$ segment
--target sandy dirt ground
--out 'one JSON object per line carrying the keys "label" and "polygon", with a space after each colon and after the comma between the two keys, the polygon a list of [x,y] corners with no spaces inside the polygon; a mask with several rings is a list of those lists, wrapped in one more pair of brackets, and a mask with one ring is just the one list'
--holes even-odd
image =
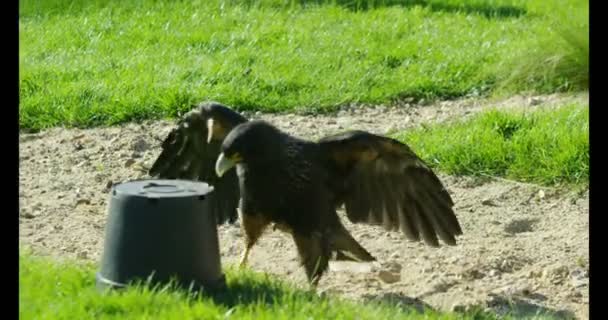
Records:
{"label": "sandy dirt ground", "polygon": [[[588,190],[574,191],[547,188],[500,179],[440,176],[456,202],[455,209],[464,231],[457,247],[430,248],[420,243],[407,242],[401,234],[387,232],[377,227],[345,223],[357,240],[380,260],[378,264],[334,263],[319,285],[319,291],[354,299],[388,301],[392,303],[430,307],[439,310],[464,310],[472,306],[481,306],[501,314],[509,309],[528,317],[538,312],[549,312],[560,318],[587,319],[589,302]],[[139,124],[82,130],[58,128],[20,136],[20,244],[31,247],[38,254],[98,261],[102,253],[107,204],[111,184],[146,176],[145,170],[160,152],[160,141],[175,124],[167,121],[149,121]],[[459,120],[489,108],[550,108],[574,101],[586,103],[588,95],[519,96],[499,101],[469,99],[432,103],[424,105],[404,102],[390,106],[348,106],[332,115],[276,114],[246,113],[249,118],[262,118],[295,135],[313,139],[342,130],[355,128],[381,134],[412,128],[427,123]],[[274,275],[305,288],[305,273],[298,265],[295,247],[290,237],[270,228],[251,252],[249,268]],[[222,263],[226,265],[237,263],[243,246],[242,232],[237,224],[221,226],[219,232]]]}

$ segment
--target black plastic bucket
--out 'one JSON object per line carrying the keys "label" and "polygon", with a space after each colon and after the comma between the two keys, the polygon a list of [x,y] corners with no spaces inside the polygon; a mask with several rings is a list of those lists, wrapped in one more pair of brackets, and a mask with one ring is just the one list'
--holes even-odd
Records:
{"label": "black plastic bucket", "polygon": [[113,186],[109,203],[104,248],[99,272],[96,277],[98,289],[121,288],[136,281],[146,281],[150,284],[165,284],[172,280],[177,280],[177,285],[198,290],[213,290],[225,287],[225,279],[221,266],[216,222],[208,209],[207,199],[212,189],[207,183],[179,180],[135,180]]}

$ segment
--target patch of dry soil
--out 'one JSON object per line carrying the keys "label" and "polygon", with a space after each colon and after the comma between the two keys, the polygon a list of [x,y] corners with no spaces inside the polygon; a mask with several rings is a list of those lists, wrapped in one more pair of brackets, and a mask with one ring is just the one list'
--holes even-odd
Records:
{"label": "patch of dry soil", "polygon": [[[464,231],[458,246],[435,249],[407,241],[399,234],[386,232],[376,227],[346,224],[356,238],[380,261],[380,265],[332,263],[331,270],[320,283],[320,291],[362,300],[379,299],[398,303],[424,305],[443,310],[463,309],[476,304],[502,313],[510,303],[522,315],[530,315],[537,311],[548,311],[560,316],[574,315],[582,320],[588,318],[589,255],[588,244],[588,191],[581,194],[501,180],[485,180],[441,175],[454,198],[456,211]],[[173,126],[172,122],[156,121],[117,127],[82,130],[58,128],[34,134],[20,134],[20,242],[40,254],[98,261],[102,250],[109,186],[113,183],[146,176],[142,166],[149,166],[160,151],[159,142]],[[586,102],[588,96],[584,94],[572,96],[515,97],[504,101],[464,100],[441,102],[423,106],[403,103],[396,107],[346,108],[334,115],[250,114],[252,118],[264,118],[293,134],[314,139],[344,129],[357,128],[380,134],[414,127],[426,122],[457,120],[493,106],[501,108],[523,107],[532,109],[559,105],[572,101]],[[273,274],[302,286],[306,283],[303,271],[298,265],[294,243],[285,235],[269,229],[254,248],[250,257],[250,267],[258,271]],[[237,263],[243,245],[242,234],[238,225],[220,227],[220,241],[223,264]]]}

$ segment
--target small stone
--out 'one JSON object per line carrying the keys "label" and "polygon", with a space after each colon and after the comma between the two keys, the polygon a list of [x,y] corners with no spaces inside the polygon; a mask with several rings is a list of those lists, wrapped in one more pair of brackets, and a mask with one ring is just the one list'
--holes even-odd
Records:
{"label": "small stone", "polygon": [[534,106],[538,105],[542,103],[542,99],[538,98],[530,98],[528,102],[530,106]]}
{"label": "small stone", "polygon": [[514,268],[512,268],[512,264],[509,260],[505,259],[504,258],[500,264],[500,270],[509,271],[510,271]]}
{"label": "small stone", "polygon": [[79,151],[84,149],[84,145],[80,142],[76,142],[74,145],[74,149],[75,151]]}
{"label": "small stone", "polygon": [[587,270],[584,269],[579,267],[574,269],[570,272],[570,277],[572,277],[574,279],[581,279],[588,278],[589,276]]}
{"label": "small stone", "polygon": [[150,144],[142,138],[140,138],[134,142],[132,146],[133,150],[134,150],[137,152],[144,152],[150,149]]}
{"label": "small stone", "polygon": [[22,217],[26,219],[32,219],[36,217],[37,216],[29,212],[24,212],[26,213],[21,214],[21,218]]}
{"label": "small stone", "polygon": [[401,279],[400,273],[391,272],[387,270],[383,270],[379,271],[378,276],[383,282],[388,283],[394,283],[400,281]]}
{"label": "small stone", "polygon": [[135,163],[137,161],[135,160],[136,159],[130,158],[127,160],[126,161],[124,165],[125,167],[129,167]]}
{"label": "small stone", "polygon": [[586,279],[573,279],[572,278],[571,283],[574,288],[578,288],[587,287],[589,284],[589,280],[588,278]]}
{"label": "small stone", "polygon": [[545,192],[543,190],[539,190],[538,195],[538,196],[540,199],[544,199],[545,197]]}
{"label": "small stone", "polygon": [[78,199],[76,202],[76,206],[84,204],[88,205],[92,204],[91,203],[89,199]]}
{"label": "small stone", "polygon": [[86,251],[82,251],[78,253],[77,256],[78,258],[83,259],[87,259],[88,255],[88,252]]}
{"label": "small stone", "polygon": [[498,205],[493,201],[495,200],[489,199],[486,199],[482,200],[481,204],[483,205],[490,206],[498,207]]}

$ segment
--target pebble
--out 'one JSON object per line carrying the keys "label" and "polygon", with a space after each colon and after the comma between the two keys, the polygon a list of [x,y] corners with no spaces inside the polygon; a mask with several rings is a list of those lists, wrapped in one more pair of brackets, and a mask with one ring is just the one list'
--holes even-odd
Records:
{"label": "pebble", "polygon": [[498,206],[495,202],[494,200],[490,199],[485,199],[481,201],[481,204],[487,206],[489,206],[498,207]]}
{"label": "pebble", "polygon": [[578,267],[579,268],[576,268],[571,271],[570,272],[570,276],[575,279],[581,279],[588,278],[589,276],[588,271],[582,268]]}
{"label": "pebble", "polygon": [[532,106],[536,106],[542,103],[543,102],[542,99],[536,98],[530,98],[528,102],[529,105]]}
{"label": "pebble", "polygon": [[125,167],[129,167],[135,163],[136,161],[135,159],[131,158],[129,158],[129,159],[125,161],[124,165]]}
{"label": "pebble", "polygon": [[151,146],[147,141],[142,138],[138,138],[132,145],[132,149],[137,152],[144,152],[150,149],[152,147]]}
{"label": "pebble", "polygon": [[24,212],[26,213],[21,214],[21,218],[22,217],[26,219],[31,219],[36,218],[36,215],[33,214],[29,212]]}
{"label": "pebble", "polygon": [[84,204],[89,205],[91,204],[91,201],[88,199],[78,199],[76,202],[76,206]]}
{"label": "pebble", "polygon": [[393,272],[386,270],[380,270],[380,272],[378,272],[378,278],[383,281],[381,282],[388,283],[393,283],[401,281],[401,273]]}
{"label": "pebble", "polygon": [[491,270],[490,270],[488,274],[492,277],[496,277],[500,275],[502,273],[499,270],[493,269]]}

